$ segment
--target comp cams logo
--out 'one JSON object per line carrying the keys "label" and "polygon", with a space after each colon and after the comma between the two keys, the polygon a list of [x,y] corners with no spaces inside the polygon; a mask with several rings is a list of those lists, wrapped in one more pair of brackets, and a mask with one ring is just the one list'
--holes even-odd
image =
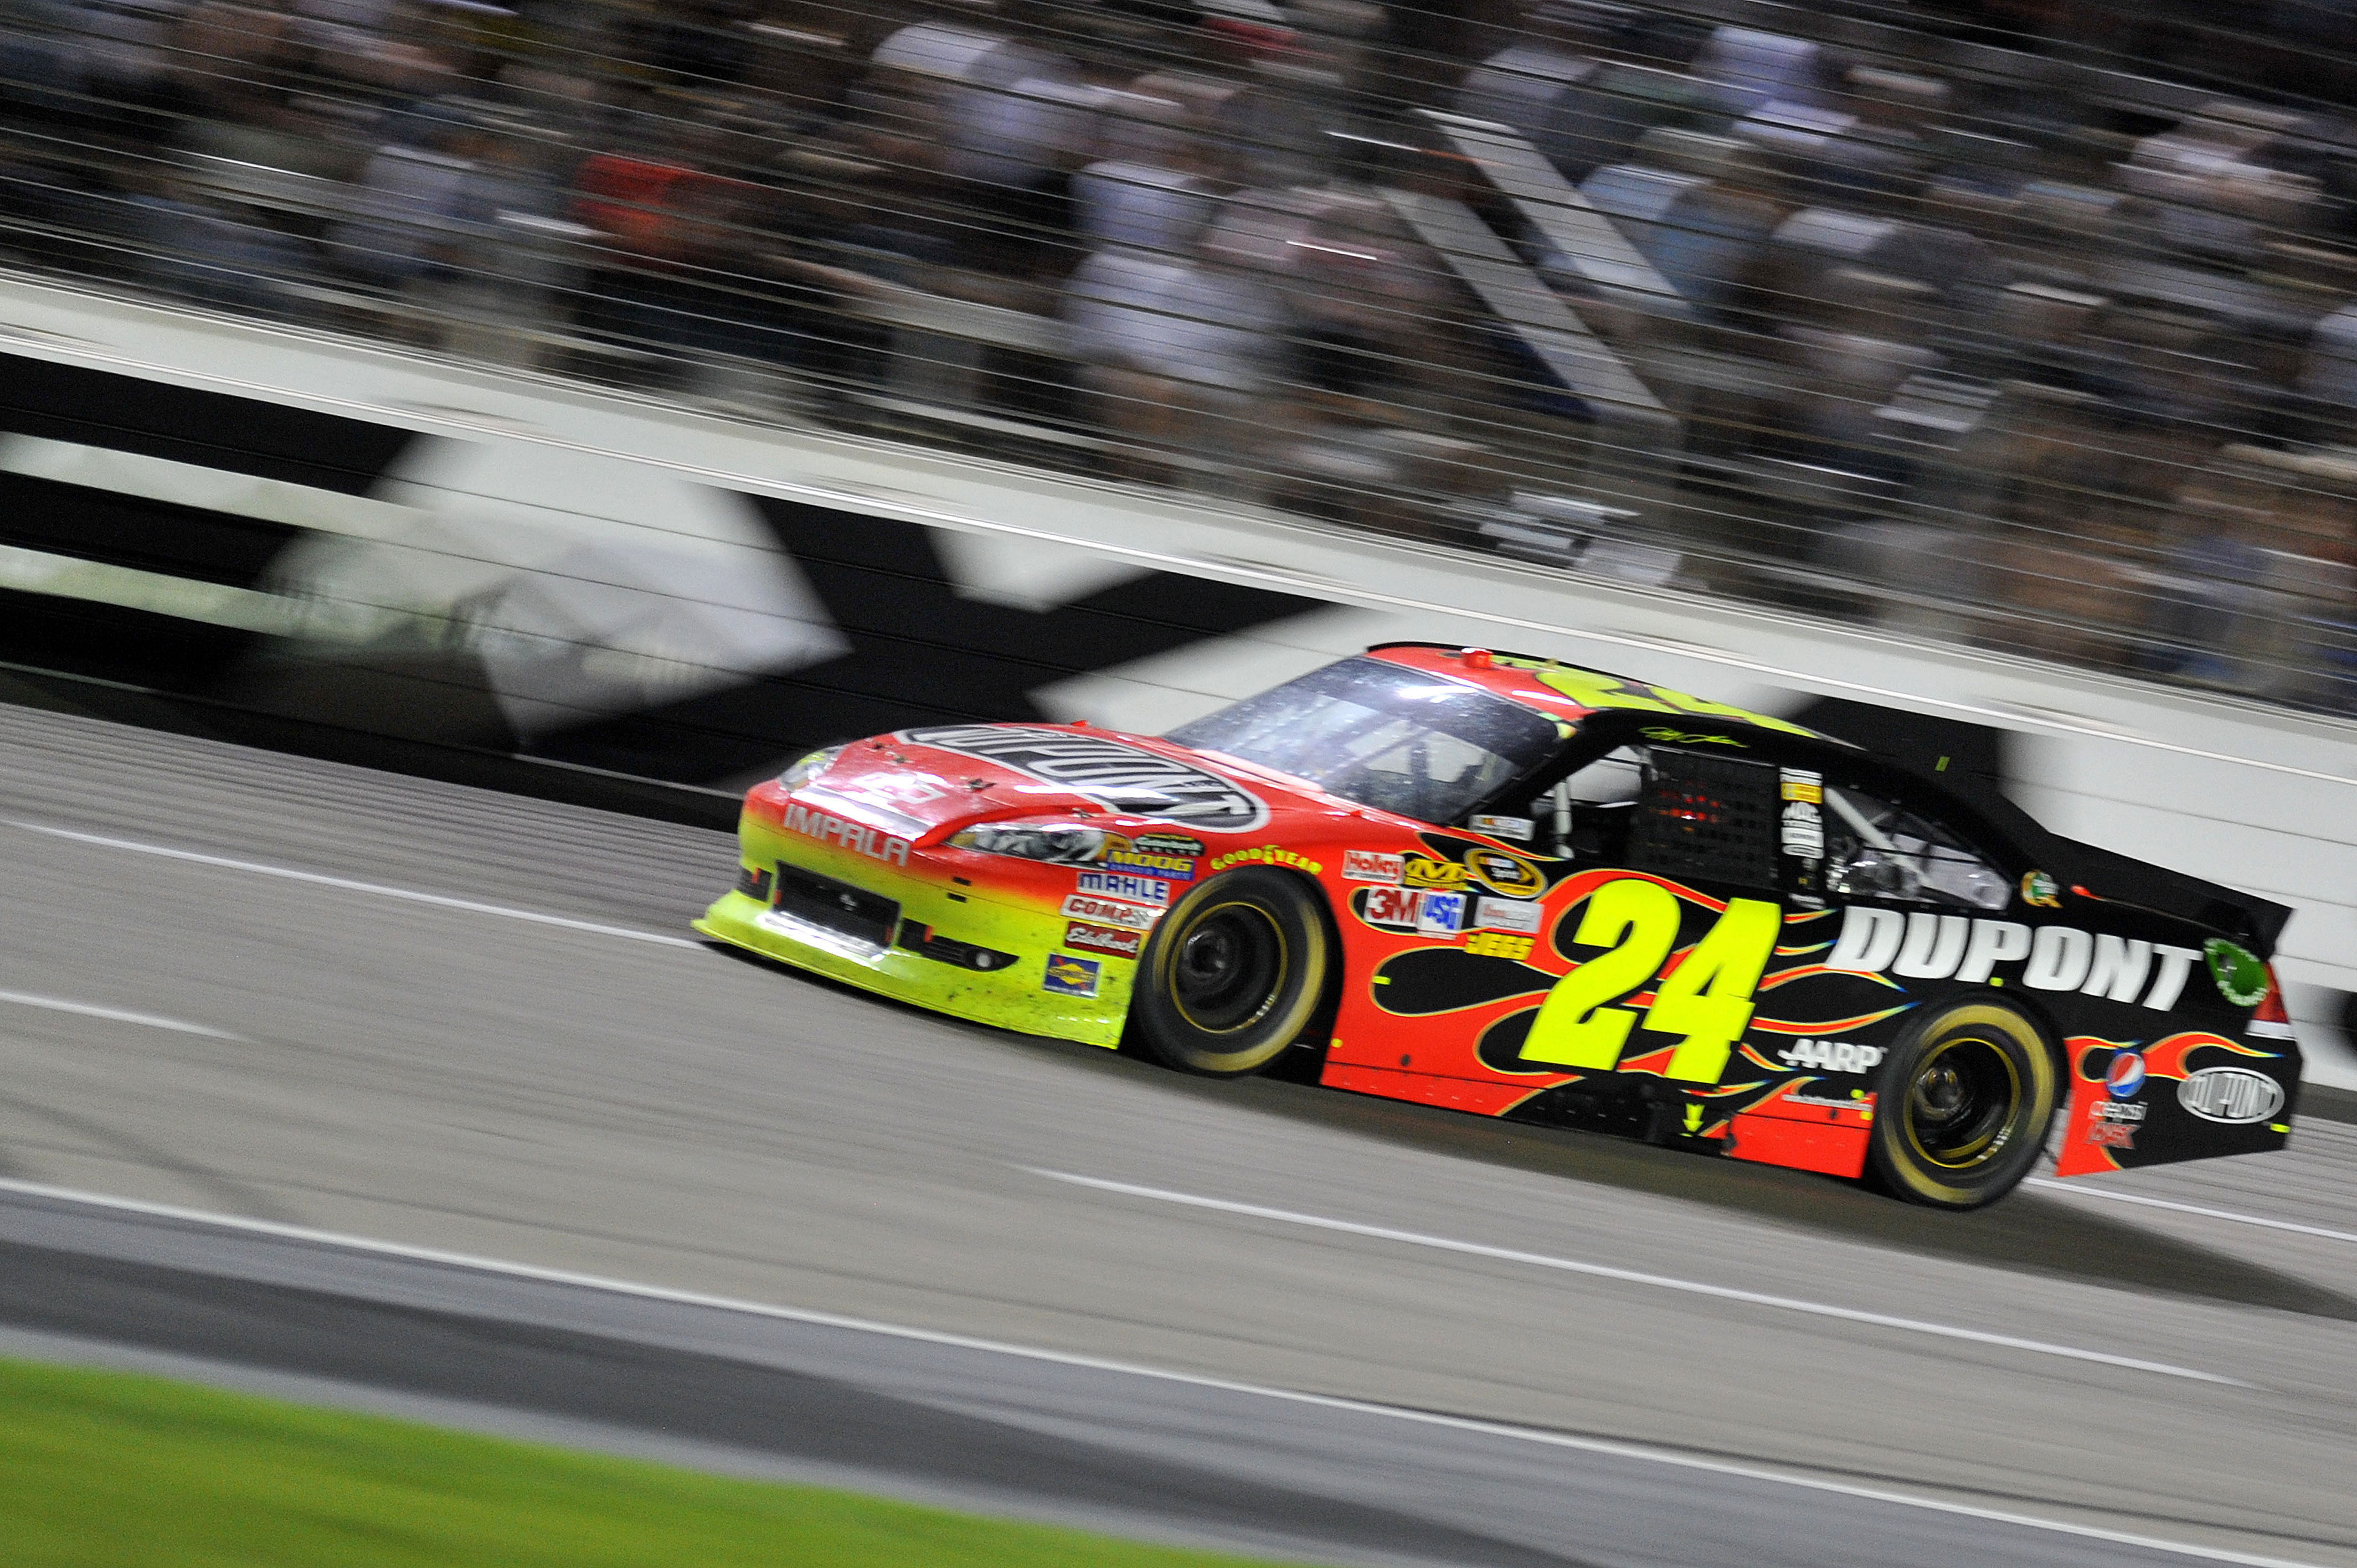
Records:
{"label": "comp cams logo", "polygon": [[1232,781],[1187,763],[1109,738],[1034,726],[978,725],[929,727],[897,732],[898,740],[982,759],[1043,782],[1068,789],[1111,810],[1172,820],[1194,829],[1223,832],[1249,832],[1265,825],[1270,816],[1265,803]]}

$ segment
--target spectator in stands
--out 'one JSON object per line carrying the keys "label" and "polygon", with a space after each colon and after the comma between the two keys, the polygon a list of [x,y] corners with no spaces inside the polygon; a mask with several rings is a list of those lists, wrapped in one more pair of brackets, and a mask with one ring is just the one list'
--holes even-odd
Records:
{"label": "spectator in stands", "polygon": [[144,176],[145,190],[129,198],[132,234],[137,244],[135,273],[143,282],[166,292],[227,308],[271,317],[285,317],[300,313],[282,286],[308,274],[308,255],[297,242],[249,206],[220,198],[175,172],[158,169]]}
{"label": "spectator in stands", "polygon": [[[601,259],[588,278],[582,322],[593,334],[635,349],[791,358],[791,336],[778,327],[766,287],[753,273],[753,236],[770,226],[759,188],[715,171],[726,166],[729,135],[715,120],[715,111],[678,94],[652,94],[627,122],[634,141],[585,160],[575,178],[574,217],[600,233]],[[649,369],[668,377],[681,371],[673,358]]]}
{"label": "spectator in stands", "polygon": [[199,0],[176,27],[170,42],[170,83],[177,107],[187,115],[242,124],[275,124],[285,107],[287,89],[302,61],[299,29],[283,0]]}

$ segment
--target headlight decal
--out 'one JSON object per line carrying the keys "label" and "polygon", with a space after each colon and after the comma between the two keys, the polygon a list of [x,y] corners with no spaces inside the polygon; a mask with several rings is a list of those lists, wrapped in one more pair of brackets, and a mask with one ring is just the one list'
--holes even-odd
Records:
{"label": "headlight decal", "polygon": [[1060,865],[1092,865],[1103,858],[1110,834],[1103,828],[1071,822],[981,823],[954,834],[950,842],[957,848]]}

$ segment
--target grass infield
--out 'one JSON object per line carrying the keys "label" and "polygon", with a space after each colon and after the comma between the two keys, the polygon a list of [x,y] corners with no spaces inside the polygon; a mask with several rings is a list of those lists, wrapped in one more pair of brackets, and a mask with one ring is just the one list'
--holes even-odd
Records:
{"label": "grass infield", "polygon": [[0,1360],[0,1561],[13,1568],[138,1564],[140,1568],[268,1568],[332,1564],[339,1568],[1242,1568],[1245,1559],[1126,1542],[1059,1528],[1000,1521],[825,1489],[743,1480],[199,1388],[154,1378]]}

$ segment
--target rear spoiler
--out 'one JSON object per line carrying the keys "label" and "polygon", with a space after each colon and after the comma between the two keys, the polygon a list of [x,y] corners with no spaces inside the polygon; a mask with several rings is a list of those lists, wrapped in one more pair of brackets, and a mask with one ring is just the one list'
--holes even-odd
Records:
{"label": "rear spoiler", "polygon": [[2286,906],[2050,833],[2050,842],[2066,859],[2067,883],[2098,897],[2195,922],[2255,947],[2263,958],[2271,958],[2281,932],[2293,911]]}

